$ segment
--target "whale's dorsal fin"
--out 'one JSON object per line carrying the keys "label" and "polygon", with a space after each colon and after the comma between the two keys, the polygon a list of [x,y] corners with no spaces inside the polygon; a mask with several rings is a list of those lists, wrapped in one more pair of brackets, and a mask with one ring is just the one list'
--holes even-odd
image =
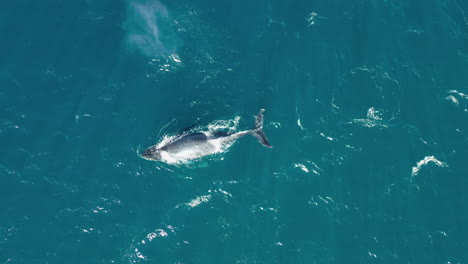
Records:
{"label": "whale's dorsal fin", "polygon": [[214,137],[217,138],[222,137],[226,137],[232,134],[233,133],[230,133],[226,131],[215,131],[213,134]]}

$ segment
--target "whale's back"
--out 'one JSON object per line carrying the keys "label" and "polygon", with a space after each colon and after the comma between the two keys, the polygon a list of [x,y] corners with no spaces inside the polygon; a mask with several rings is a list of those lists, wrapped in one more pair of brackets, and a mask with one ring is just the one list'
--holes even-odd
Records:
{"label": "whale's back", "polygon": [[206,147],[207,143],[209,145],[208,138],[203,132],[198,132],[190,134],[189,134],[182,137],[162,147],[160,149],[169,153],[173,154],[185,151],[191,149],[197,149]]}

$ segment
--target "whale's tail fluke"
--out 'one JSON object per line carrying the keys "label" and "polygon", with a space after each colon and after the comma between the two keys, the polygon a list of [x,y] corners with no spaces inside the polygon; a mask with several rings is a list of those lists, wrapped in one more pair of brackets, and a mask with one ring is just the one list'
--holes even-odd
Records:
{"label": "whale's tail fluke", "polygon": [[263,128],[263,114],[265,110],[266,109],[261,109],[257,115],[255,120],[254,127],[252,131],[252,135],[256,137],[263,146],[268,148],[272,148],[272,147],[269,143],[267,138],[264,133]]}

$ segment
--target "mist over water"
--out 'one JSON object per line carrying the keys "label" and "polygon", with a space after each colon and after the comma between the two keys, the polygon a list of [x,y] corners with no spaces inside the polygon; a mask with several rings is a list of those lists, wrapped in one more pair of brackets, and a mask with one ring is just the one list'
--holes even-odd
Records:
{"label": "mist over water", "polygon": [[176,43],[175,36],[172,31],[170,17],[167,9],[159,0],[128,0],[126,4],[127,9],[125,22],[123,26],[125,31],[127,44],[129,48],[136,50],[145,56],[152,57],[157,57],[163,55],[169,55],[175,51],[176,47]]}

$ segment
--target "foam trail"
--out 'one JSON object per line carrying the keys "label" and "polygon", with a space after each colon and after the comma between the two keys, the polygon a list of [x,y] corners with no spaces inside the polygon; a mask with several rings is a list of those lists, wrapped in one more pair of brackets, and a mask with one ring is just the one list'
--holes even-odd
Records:
{"label": "foam trail", "polygon": [[412,168],[412,172],[411,175],[412,177],[417,176],[421,168],[431,162],[435,164],[440,167],[447,167],[449,166],[445,163],[440,161],[436,158],[433,156],[426,156],[424,159],[418,162],[417,162],[416,166]]}
{"label": "foam trail", "polygon": [[129,47],[135,49],[144,55],[150,57],[156,57],[169,54],[173,52],[175,48],[174,40],[173,36],[168,28],[168,22],[169,16],[166,7],[160,2],[156,0],[145,1],[139,0],[132,0],[127,2],[127,18],[124,25],[124,28],[126,32],[126,40]]}

